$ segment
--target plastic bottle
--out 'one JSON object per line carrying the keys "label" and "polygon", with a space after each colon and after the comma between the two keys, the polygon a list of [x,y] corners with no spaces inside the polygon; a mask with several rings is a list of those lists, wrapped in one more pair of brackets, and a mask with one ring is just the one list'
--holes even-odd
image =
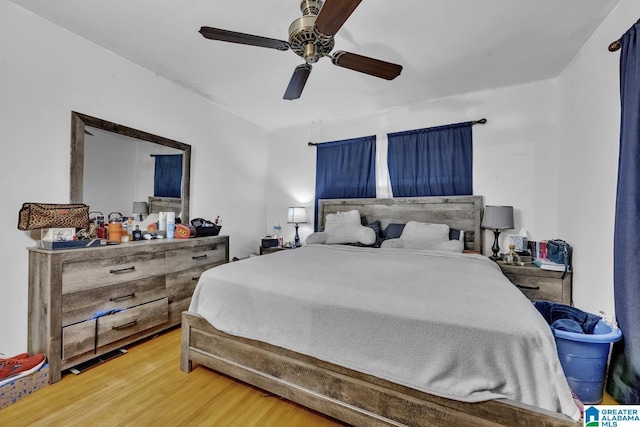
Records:
{"label": "plastic bottle", "polygon": [[175,235],[175,213],[173,212],[167,212],[166,215],[166,237],[169,239],[173,239]]}
{"label": "plastic bottle", "polygon": [[273,236],[271,237],[278,238],[281,236],[281,227],[278,221],[274,226],[273,229]]}
{"label": "plastic bottle", "polygon": [[167,217],[167,212],[161,212],[163,211],[159,212],[158,229],[160,231],[166,231]]}

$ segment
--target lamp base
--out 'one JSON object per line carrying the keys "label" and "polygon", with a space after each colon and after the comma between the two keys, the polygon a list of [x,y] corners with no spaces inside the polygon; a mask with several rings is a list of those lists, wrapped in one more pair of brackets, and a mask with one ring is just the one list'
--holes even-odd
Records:
{"label": "lamp base", "polygon": [[488,258],[492,259],[494,261],[500,260],[499,259],[501,258],[498,254],[500,250],[499,245],[499,238],[500,230],[495,229],[497,230],[493,230],[494,234],[494,242],[492,248],[493,255]]}
{"label": "lamp base", "polygon": [[300,240],[298,232],[298,227],[299,227],[298,223],[295,223],[295,236],[294,241],[295,247],[301,247]]}

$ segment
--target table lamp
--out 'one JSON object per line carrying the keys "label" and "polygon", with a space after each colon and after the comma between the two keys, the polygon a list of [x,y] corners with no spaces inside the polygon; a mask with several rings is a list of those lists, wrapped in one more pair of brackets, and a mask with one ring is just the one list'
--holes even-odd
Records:
{"label": "table lamp", "polygon": [[498,254],[500,250],[498,241],[501,230],[512,229],[514,228],[513,206],[486,206],[481,225],[482,228],[491,229],[494,231],[494,242],[492,247],[493,255],[489,258],[495,261],[499,259]]}
{"label": "table lamp", "polygon": [[288,207],[288,216],[287,223],[295,223],[295,235],[294,242],[296,247],[300,247],[300,240],[298,232],[298,227],[300,223],[307,223],[306,214],[306,209],[303,207]]}
{"label": "table lamp", "polygon": [[143,220],[143,214],[147,214],[148,212],[148,206],[147,202],[133,202],[132,214],[133,213],[138,215],[138,220],[141,221]]}

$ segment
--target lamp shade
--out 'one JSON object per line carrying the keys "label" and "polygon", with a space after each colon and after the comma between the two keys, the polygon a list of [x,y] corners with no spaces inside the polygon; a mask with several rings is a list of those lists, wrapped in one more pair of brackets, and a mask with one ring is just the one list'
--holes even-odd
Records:
{"label": "lamp shade", "polygon": [[483,219],[481,225],[484,228],[492,229],[496,230],[513,229],[514,225],[513,206],[486,206]]}
{"label": "lamp shade", "polygon": [[133,202],[133,204],[132,213],[139,214],[147,214],[148,210],[148,206],[147,202]]}
{"label": "lamp shade", "polygon": [[307,223],[306,214],[306,209],[303,207],[288,207],[288,216],[287,223]]}

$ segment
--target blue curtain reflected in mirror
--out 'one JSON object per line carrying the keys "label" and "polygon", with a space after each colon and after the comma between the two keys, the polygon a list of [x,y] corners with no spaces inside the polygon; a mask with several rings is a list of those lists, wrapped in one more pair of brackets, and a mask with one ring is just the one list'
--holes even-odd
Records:
{"label": "blue curtain reflected in mirror", "polygon": [[183,154],[176,155],[154,155],[155,159],[154,186],[154,197],[166,197],[181,198],[182,176]]}

